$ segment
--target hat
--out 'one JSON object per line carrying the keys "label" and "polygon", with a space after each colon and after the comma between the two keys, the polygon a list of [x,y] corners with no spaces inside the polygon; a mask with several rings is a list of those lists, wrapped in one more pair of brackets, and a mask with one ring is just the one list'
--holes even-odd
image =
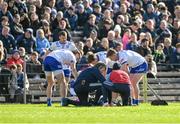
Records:
{"label": "hat", "polygon": [[95,5],[94,3],[94,8],[101,8],[101,6],[100,5],[96,3]]}
{"label": "hat", "polygon": [[17,50],[13,50],[12,53],[12,54],[19,53],[20,54],[19,50],[15,49]]}
{"label": "hat", "polygon": [[28,32],[27,31],[31,33],[32,34],[33,33],[33,29],[32,28],[28,28],[24,31]]}
{"label": "hat", "polygon": [[84,5],[83,4],[79,4],[78,7],[78,9],[84,9]]}
{"label": "hat", "polygon": [[113,68],[113,70],[119,70],[121,67],[122,66],[118,63],[114,63]]}
{"label": "hat", "polygon": [[118,25],[116,25],[114,29],[115,32],[119,32],[120,34],[121,31],[121,27]]}
{"label": "hat", "polygon": [[54,9],[52,9],[51,12],[51,14],[56,16],[57,15],[57,11]]}

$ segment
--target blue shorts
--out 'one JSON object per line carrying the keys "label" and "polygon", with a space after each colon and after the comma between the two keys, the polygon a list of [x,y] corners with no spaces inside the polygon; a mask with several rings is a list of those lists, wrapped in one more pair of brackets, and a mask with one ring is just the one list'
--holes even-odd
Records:
{"label": "blue shorts", "polygon": [[148,70],[148,65],[145,61],[144,63],[134,68],[130,68],[130,73],[146,73]]}
{"label": "blue shorts", "polygon": [[71,78],[71,69],[63,69],[63,70],[65,77],[69,78],[70,76]]}
{"label": "blue shorts", "polygon": [[43,63],[44,69],[44,71],[51,72],[59,70],[62,70],[62,64],[55,59],[55,58],[48,56],[47,56],[44,61]]}

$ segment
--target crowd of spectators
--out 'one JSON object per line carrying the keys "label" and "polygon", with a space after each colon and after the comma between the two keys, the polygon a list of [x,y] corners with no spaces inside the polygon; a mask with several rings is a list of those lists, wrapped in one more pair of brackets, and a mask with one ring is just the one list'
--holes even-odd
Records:
{"label": "crowd of spectators", "polygon": [[[37,64],[41,65],[42,61],[38,57],[41,52],[45,49],[49,49],[52,43],[56,41],[61,40],[59,36],[59,32],[64,31],[67,33],[67,40],[75,43],[82,55],[82,59],[87,58],[88,52],[96,53],[102,51],[107,51],[110,47],[119,50],[123,49],[136,51],[143,56],[151,59],[150,63],[162,64],[176,64],[180,63],[180,9],[179,0],[0,0],[0,67],[4,67],[11,68],[12,65],[23,65],[24,61],[33,64]],[[78,32],[82,31],[82,41],[73,41],[72,32]],[[78,64],[87,64],[83,63],[80,59]],[[179,67],[180,65],[175,65],[175,69]]]}

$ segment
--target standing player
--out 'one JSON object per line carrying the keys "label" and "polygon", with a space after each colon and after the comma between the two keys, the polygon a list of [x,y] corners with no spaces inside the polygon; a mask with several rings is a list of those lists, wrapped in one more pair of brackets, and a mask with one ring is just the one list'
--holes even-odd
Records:
{"label": "standing player", "polygon": [[71,51],[67,50],[56,50],[51,52],[45,57],[45,58],[43,62],[44,68],[45,73],[48,84],[47,91],[47,105],[50,106],[52,105],[52,99],[51,101],[52,93],[52,88],[54,84],[54,78],[55,76],[58,82],[61,86],[60,87],[60,93],[63,99],[64,98],[67,96],[67,83],[66,83],[64,74],[63,70],[63,66],[66,65],[71,67],[72,71],[73,74],[75,78],[77,77],[76,64],[76,59],[74,55]]}
{"label": "standing player", "polygon": [[[52,44],[50,48],[50,51],[64,49],[74,52],[79,53],[79,52],[74,43],[69,41],[67,41],[67,33],[65,31],[61,31],[60,33],[59,31],[59,41],[57,41],[53,43]],[[70,67],[66,65],[63,65],[63,68],[64,74],[66,78],[66,82],[68,83],[70,79],[71,73]]]}
{"label": "standing player", "polygon": [[[121,65],[121,69],[127,72],[128,74],[129,72],[130,79],[132,86],[132,92],[133,100],[133,104],[138,105],[139,103],[139,89],[138,84],[144,75],[147,71],[148,69],[148,65],[144,57],[143,57],[139,54],[133,51],[128,50],[124,50],[120,51],[117,53],[115,50],[111,49],[107,52],[110,53],[111,53],[111,57],[109,57],[113,60],[115,60],[115,58],[119,61]],[[115,57],[116,55],[117,57],[117,58]]]}

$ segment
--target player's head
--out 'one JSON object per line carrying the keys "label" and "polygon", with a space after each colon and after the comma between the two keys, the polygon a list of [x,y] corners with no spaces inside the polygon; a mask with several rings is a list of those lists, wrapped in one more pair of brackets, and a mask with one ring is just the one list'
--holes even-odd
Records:
{"label": "player's head", "polygon": [[94,67],[96,67],[104,77],[106,74],[106,64],[102,62],[98,62]]}
{"label": "player's head", "polygon": [[116,61],[117,59],[117,54],[116,50],[112,49],[109,49],[107,53],[107,57],[111,59],[112,61]]}
{"label": "player's head", "polygon": [[66,42],[67,40],[67,33],[65,31],[61,31],[60,33],[59,31],[59,40],[62,42]]}

